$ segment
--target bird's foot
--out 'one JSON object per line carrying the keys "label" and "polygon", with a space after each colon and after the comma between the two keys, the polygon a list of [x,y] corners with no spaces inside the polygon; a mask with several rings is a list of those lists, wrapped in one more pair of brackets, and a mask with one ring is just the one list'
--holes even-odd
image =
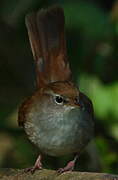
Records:
{"label": "bird's foot", "polygon": [[25,173],[30,172],[33,174],[36,170],[41,170],[42,169],[41,156],[39,155],[33,167],[28,168],[24,169],[24,171]]}
{"label": "bird's foot", "polygon": [[61,174],[62,173],[69,171],[73,171],[75,166],[75,163],[78,157],[78,155],[76,155],[74,159],[75,160],[70,161],[64,168],[60,168],[56,171]]}
{"label": "bird's foot", "polygon": [[59,173],[63,173],[69,171],[73,171],[75,164],[75,162],[74,161],[70,161],[64,168],[60,168],[56,171]]}

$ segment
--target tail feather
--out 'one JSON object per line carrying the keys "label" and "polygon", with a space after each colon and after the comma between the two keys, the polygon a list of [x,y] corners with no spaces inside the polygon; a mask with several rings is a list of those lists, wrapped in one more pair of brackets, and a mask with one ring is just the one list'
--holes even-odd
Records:
{"label": "tail feather", "polygon": [[26,24],[28,31],[31,47],[36,64],[37,78],[37,83],[38,87],[41,87],[51,82],[69,80],[71,77],[71,72],[69,66],[69,64],[67,58],[66,50],[65,29],[64,31],[65,21],[64,14],[62,8],[55,6],[46,10],[42,9],[36,14],[31,14],[27,16],[26,17]]}

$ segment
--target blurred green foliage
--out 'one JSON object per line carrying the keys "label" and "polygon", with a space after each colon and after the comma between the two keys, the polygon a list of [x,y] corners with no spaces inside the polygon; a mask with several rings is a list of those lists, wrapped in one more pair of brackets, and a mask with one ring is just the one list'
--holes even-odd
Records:
{"label": "blurred green foliage", "polygon": [[[45,7],[55,4],[59,4],[64,8],[66,21],[66,29],[68,54],[74,77],[74,79],[82,91],[86,93],[93,100],[95,115],[95,143],[91,144],[87,149],[80,157],[80,161],[78,164],[77,169],[84,171],[98,171],[103,172],[118,173],[118,102],[118,45],[118,10],[117,6],[118,2],[116,1],[113,8],[108,11],[104,10],[98,1],[76,0],[60,1],[50,0],[25,0],[15,1],[17,0],[5,1],[1,0],[0,17],[0,95],[0,165],[2,167],[14,167],[23,168],[29,166],[34,163],[35,159],[38,154],[38,150],[31,145],[24,133],[17,125],[17,112],[19,104],[22,102],[23,98],[29,96],[33,91],[35,87],[35,74],[33,60],[31,52],[24,20],[27,13]],[[43,160],[46,168],[56,168],[64,165],[68,159],[72,157],[65,157],[57,159],[49,157]]]}

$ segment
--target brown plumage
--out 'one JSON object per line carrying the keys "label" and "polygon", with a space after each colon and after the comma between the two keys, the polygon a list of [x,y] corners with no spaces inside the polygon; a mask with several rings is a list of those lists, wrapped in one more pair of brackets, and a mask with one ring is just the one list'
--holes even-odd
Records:
{"label": "brown plumage", "polygon": [[42,87],[49,83],[57,81],[61,81],[70,80],[71,78],[71,74],[68,61],[67,58],[66,48],[65,33],[64,24],[65,26],[64,14],[62,8],[58,7],[52,7],[47,10],[42,9],[37,13],[33,13],[26,16],[26,24],[28,31],[31,46],[34,58],[36,64],[37,80],[37,85],[38,87]]}
{"label": "brown plumage", "polygon": [[[19,125],[23,127],[28,137],[39,149],[40,153],[47,154],[53,156],[61,156],[67,154],[80,152],[87,144],[91,139],[93,135],[93,108],[92,104],[90,100],[87,96],[80,92],[78,88],[75,85],[72,80],[70,67],[68,62],[66,49],[65,30],[64,31],[65,22],[63,10],[62,8],[55,6],[46,10],[42,9],[37,13],[33,13],[26,16],[26,24],[28,31],[29,38],[34,59],[36,67],[37,90],[33,94],[32,96],[25,100],[19,109],[18,121]],[[72,170],[78,155],[77,155],[74,160],[69,163],[66,167],[59,170],[61,172]],[[39,156],[33,168],[27,169],[33,172],[37,169],[42,168],[41,159]]]}

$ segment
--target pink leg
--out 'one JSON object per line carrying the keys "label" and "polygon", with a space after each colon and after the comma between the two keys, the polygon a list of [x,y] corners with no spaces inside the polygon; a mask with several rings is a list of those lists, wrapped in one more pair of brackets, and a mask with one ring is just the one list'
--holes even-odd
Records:
{"label": "pink leg", "polygon": [[39,155],[33,167],[27,168],[24,170],[26,173],[29,172],[33,173],[37,170],[38,170],[42,169],[41,156],[42,155]]}
{"label": "pink leg", "polygon": [[75,163],[78,157],[78,155],[76,155],[74,159],[75,160],[70,161],[64,168],[57,169],[59,170],[56,172],[61,173],[69,171],[73,171],[74,167],[75,167]]}

